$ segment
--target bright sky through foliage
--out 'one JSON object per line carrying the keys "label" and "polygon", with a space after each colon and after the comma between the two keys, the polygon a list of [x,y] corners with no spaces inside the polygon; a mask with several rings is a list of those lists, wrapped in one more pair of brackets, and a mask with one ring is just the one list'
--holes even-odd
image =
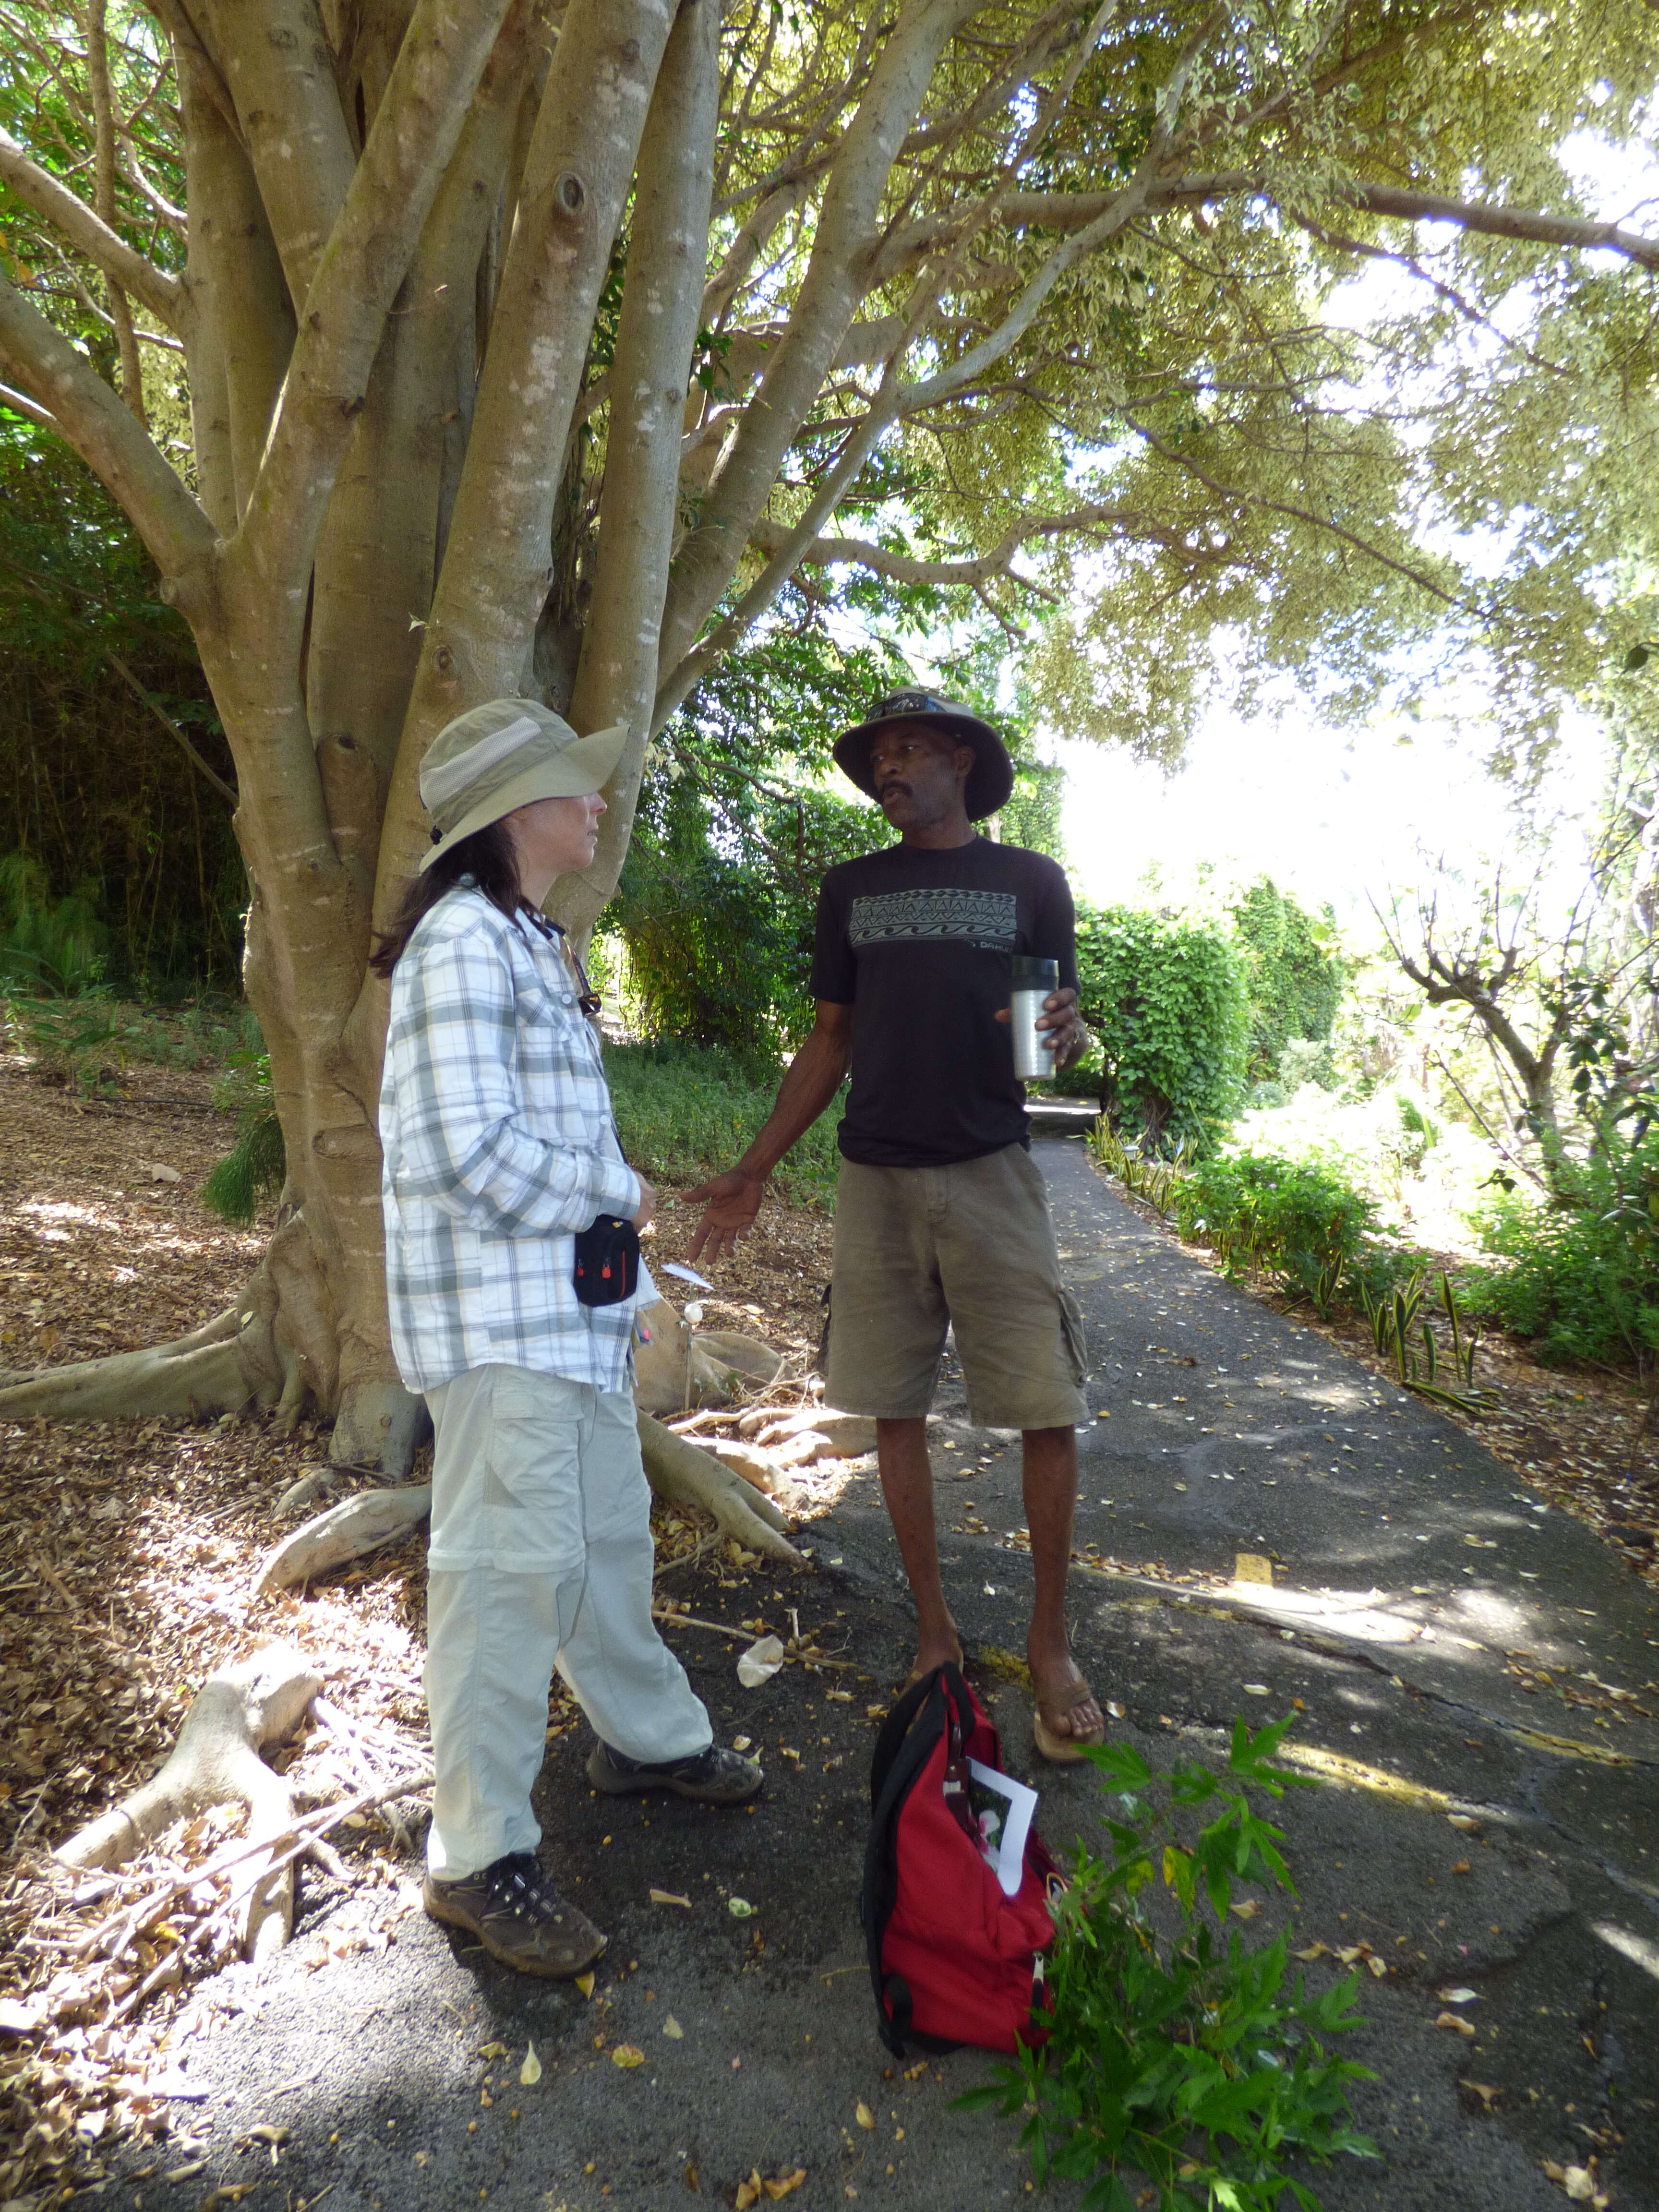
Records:
{"label": "bright sky through foliage", "polygon": [[[1368,929],[1368,904],[1425,880],[1443,855],[1455,872],[1474,878],[1498,863],[1516,882],[1540,874],[1548,902],[1569,906],[1585,884],[1589,850],[1584,832],[1604,792],[1603,734],[1588,717],[1568,714],[1551,769],[1529,801],[1486,771],[1498,738],[1471,698],[1468,713],[1410,723],[1389,713],[1367,729],[1334,730],[1291,696],[1247,720],[1222,705],[1207,715],[1176,775],[1092,744],[1057,742],[1045,749],[1068,770],[1066,828],[1069,867],[1078,890],[1096,901],[1143,896],[1150,879],[1176,898],[1206,863],[1222,880],[1267,874],[1312,906],[1331,903],[1341,925]],[[1567,161],[1583,191],[1588,213],[1644,228],[1659,199],[1659,168],[1639,146],[1615,145],[1582,131],[1567,143]],[[1340,290],[1341,319],[1362,329],[1367,318],[1409,311],[1419,283],[1399,268],[1376,264]]]}

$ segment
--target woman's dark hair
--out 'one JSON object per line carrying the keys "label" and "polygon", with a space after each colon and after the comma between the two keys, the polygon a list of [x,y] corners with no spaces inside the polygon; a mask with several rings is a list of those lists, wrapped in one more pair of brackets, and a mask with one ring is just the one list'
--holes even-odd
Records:
{"label": "woman's dark hair", "polygon": [[368,963],[374,973],[388,979],[421,921],[465,876],[507,919],[514,920],[520,910],[533,914],[535,909],[521,888],[514,846],[503,820],[496,820],[459,842],[407,884],[400,907],[387,930],[380,936]]}

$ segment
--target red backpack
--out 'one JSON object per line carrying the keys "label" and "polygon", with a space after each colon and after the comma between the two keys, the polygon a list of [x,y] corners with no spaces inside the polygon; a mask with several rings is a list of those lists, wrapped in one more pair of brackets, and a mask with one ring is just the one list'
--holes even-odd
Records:
{"label": "red backpack", "polygon": [[936,1668],[899,1699],[880,1730],[872,1761],[872,1814],[860,1908],[883,2041],[898,2057],[909,2041],[935,2051],[969,2045],[1004,2052],[1042,2039],[1030,2015],[1042,2001],[1042,1956],[1055,1932],[1048,1905],[1049,1887],[1064,1880],[1035,1829],[1027,1837],[1018,1894],[1006,1895],[970,1807],[969,1759],[1001,1773],[1000,1738],[957,1666]]}

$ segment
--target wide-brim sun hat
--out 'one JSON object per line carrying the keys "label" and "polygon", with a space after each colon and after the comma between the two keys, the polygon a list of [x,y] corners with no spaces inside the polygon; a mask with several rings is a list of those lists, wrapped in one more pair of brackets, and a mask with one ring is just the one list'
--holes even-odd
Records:
{"label": "wide-brim sun hat", "polygon": [[937,729],[972,748],[976,757],[963,789],[967,817],[976,821],[994,813],[1008,800],[1014,781],[1014,767],[1003,741],[993,727],[963,705],[914,688],[889,695],[876,702],[866,720],[844,732],[834,746],[834,757],[844,774],[866,794],[879,800],[870,771],[871,742],[878,732],[896,723],[913,722]]}
{"label": "wide-brim sun hat", "polygon": [[562,718],[535,700],[502,697],[472,708],[444,726],[423,757],[419,776],[420,798],[433,822],[434,843],[419,865],[422,872],[457,842],[523,806],[547,798],[580,798],[597,793],[611,777],[628,738],[627,724],[614,725],[580,738]]}

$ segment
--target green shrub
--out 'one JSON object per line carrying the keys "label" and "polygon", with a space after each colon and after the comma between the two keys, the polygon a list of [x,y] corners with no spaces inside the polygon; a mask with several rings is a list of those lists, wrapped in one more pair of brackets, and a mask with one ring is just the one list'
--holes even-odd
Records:
{"label": "green shrub", "polygon": [[1322,1313],[1330,1310],[1344,1277],[1366,1276],[1376,1218],[1372,1202],[1331,1167],[1245,1152],[1203,1159],[1176,1187],[1176,1200],[1181,1233],[1188,1239],[1202,1239],[1217,1250],[1227,1274],[1237,1277],[1253,1267],[1273,1274],[1290,1294],[1311,1297]]}
{"label": "green shrub", "polygon": [[79,890],[54,900],[44,866],[30,854],[15,852],[0,858],[0,988],[70,999],[94,987],[102,976],[108,950],[108,939],[90,894]]}
{"label": "green shrub", "polygon": [[[1287,1935],[1252,1951],[1227,1921],[1235,1884],[1270,1881],[1295,1893],[1279,1848],[1283,1834],[1252,1810],[1251,1787],[1275,1798],[1307,1779],[1270,1764],[1289,1719],[1255,1732],[1236,1721],[1225,1778],[1184,1761],[1158,1778],[1133,1748],[1114,1745],[1089,1753],[1117,1808],[1106,1817],[1115,1854],[1103,1861],[1079,1850],[1044,1963],[1047,2039],[958,2102],[1030,2114],[1021,2136],[1040,2185],[1053,2173],[1085,2185],[1088,2212],[1127,2212],[1145,2202],[1122,2177],[1144,2175],[1154,2184],[1161,2212],[1226,2206],[1230,2212],[1273,2212],[1287,2188],[1306,2212],[1316,2212],[1317,2197],[1283,2172],[1286,2158],[1326,2162],[1340,2152],[1375,2158],[1376,2146],[1350,2126],[1349,2086],[1370,2070],[1328,2054],[1323,2042],[1361,2024],[1352,2007],[1360,1977],[1352,1972],[1318,1997],[1308,1996],[1300,1970],[1290,1988]],[[1142,1900],[1163,1889],[1168,1901],[1155,1915]],[[1192,1834],[1189,1822],[1202,1807],[1211,1814]]]}
{"label": "green shrub", "polygon": [[1098,1083],[1104,1112],[1160,1147],[1186,1138],[1190,1147],[1206,1149],[1241,1099],[1245,1070],[1247,1002],[1242,962],[1228,938],[1212,927],[1124,908],[1096,908],[1085,904],[1079,909],[1077,940],[1081,1011],[1099,1040]]}
{"label": "green shrub", "polygon": [[1587,1170],[1583,1178],[1585,1205],[1569,1210],[1527,1209],[1507,1197],[1491,1209],[1480,1225],[1485,1243],[1502,1265],[1470,1269],[1460,1285],[1468,1310],[1534,1341],[1539,1356],[1547,1361],[1589,1359],[1647,1369],[1659,1352],[1659,1133],[1654,1133],[1626,1158],[1617,1181],[1604,1170]]}
{"label": "green shrub", "polygon": [[[712,1176],[733,1166],[772,1109],[780,1073],[775,1062],[712,1048],[669,1045],[608,1046],[605,1058],[619,1137],[630,1163],[649,1177],[680,1184]],[[773,1176],[773,1187],[791,1200],[832,1206],[837,1164],[836,1139],[844,1106],[844,1091],[803,1137]]]}
{"label": "green shrub", "polygon": [[1336,928],[1330,910],[1316,918],[1264,876],[1240,895],[1231,910],[1246,969],[1249,1006],[1249,1073],[1253,1080],[1290,1079],[1283,1060],[1286,1047],[1297,1042],[1322,1042],[1329,1037],[1343,987],[1343,964],[1333,948]]}

